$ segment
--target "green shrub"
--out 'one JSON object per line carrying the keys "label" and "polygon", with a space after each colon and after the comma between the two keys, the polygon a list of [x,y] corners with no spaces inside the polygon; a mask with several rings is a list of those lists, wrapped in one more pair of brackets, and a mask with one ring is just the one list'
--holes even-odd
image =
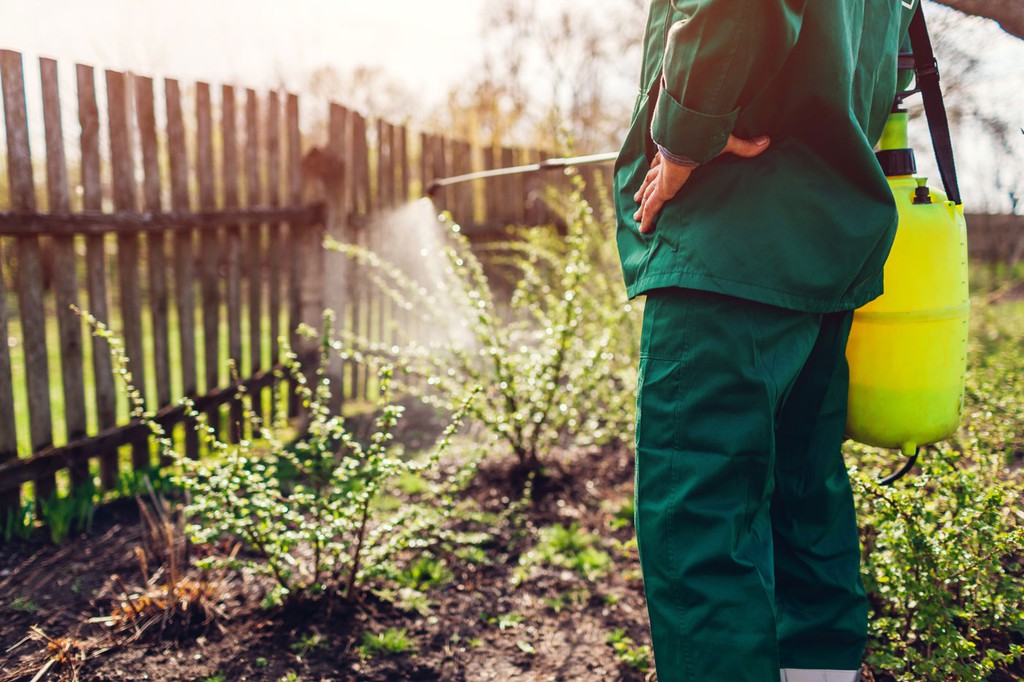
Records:
{"label": "green shrub", "polygon": [[[284,346],[285,364],[308,415],[308,432],[297,443],[287,444],[281,437],[283,425],[264,426],[252,413],[250,397],[240,392],[245,419],[260,440],[243,439],[237,444],[224,443],[188,400],[183,401],[211,455],[198,461],[177,453],[162,427],[149,416],[132,384],[123,347],[102,324],[86,314],[96,333],[108,339],[118,372],[128,387],[134,416],[148,423],[164,454],[172,458],[181,471],[176,481],[189,495],[187,532],[195,543],[215,545],[221,540],[240,540],[246,549],[226,557],[215,555],[201,560],[202,567],[244,568],[273,578],[274,587],[264,602],[272,606],[286,599],[323,594],[353,600],[370,580],[394,580],[402,574],[404,557],[415,557],[441,543],[458,545],[462,537],[448,528],[456,496],[475,473],[476,459],[469,456],[452,472],[439,476],[441,458],[449,449],[474,393],[470,390],[426,459],[407,458],[391,440],[403,408],[390,403],[390,367],[380,369],[380,409],[369,441],[361,443],[347,430],[343,417],[330,413],[331,395],[325,370],[328,348],[323,343],[313,386],[309,386],[293,351]],[[414,474],[428,480],[429,495],[387,513],[373,509],[373,502],[397,487],[398,478]],[[323,338],[329,337],[334,317],[328,313],[324,320]],[[277,477],[283,467],[291,472],[287,485]]]}
{"label": "green shrub", "polygon": [[974,452],[970,462],[948,447],[928,451],[922,456],[921,473],[899,487],[878,486],[875,472],[855,467],[851,476],[859,498],[865,560],[865,583],[873,606],[869,663],[907,680],[985,679],[990,672],[1024,654],[1024,647],[1012,643],[1013,633],[1024,634],[1024,556],[1024,514],[1020,513],[1021,483],[1001,480],[1001,457]]}
{"label": "green shrub", "polygon": [[[327,246],[368,268],[371,280],[395,303],[431,329],[462,329],[469,338],[454,334],[439,342],[412,340],[398,348],[349,333],[342,334],[335,346],[344,356],[366,361],[394,363],[400,371],[395,377],[403,389],[432,404],[450,409],[463,401],[467,387],[484,386],[482,398],[472,404],[468,413],[510,448],[524,472],[540,470],[542,455],[558,444],[584,445],[618,440],[631,445],[636,342],[636,323],[622,286],[613,240],[582,197],[583,181],[575,175],[572,192],[566,204],[566,235],[561,235],[554,227],[512,230],[512,238],[473,247],[448,215],[440,218],[446,228],[445,267],[432,291],[394,264],[357,245],[328,240]],[[478,252],[496,266],[516,273],[514,289],[507,304],[497,296]]]}

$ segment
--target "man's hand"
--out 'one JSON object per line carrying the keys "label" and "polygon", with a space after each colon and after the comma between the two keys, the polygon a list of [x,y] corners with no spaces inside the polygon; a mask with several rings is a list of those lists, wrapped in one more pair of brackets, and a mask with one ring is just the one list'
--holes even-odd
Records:
{"label": "man's hand", "polygon": [[[685,166],[674,163],[657,153],[649,171],[634,198],[640,205],[633,218],[640,223],[639,231],[645,234],[653,231],[655,220],[665,204],[681,190],[698,166]],[[752,158],[758,156],[768,148],[770,141],[766,135],[749,140],[743,140],[731,135],[721,154],[730,153],[743,158]]]}

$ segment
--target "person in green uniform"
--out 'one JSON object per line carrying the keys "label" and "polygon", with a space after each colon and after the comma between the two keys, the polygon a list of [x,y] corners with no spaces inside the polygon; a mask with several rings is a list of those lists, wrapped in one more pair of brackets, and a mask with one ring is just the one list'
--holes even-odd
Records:
{"label": "person in green uniform", "polygon": [[659,681],[717,682],[850,682],[858,679],[866,638],[867,604],[860,576],[860,554],[854,504],[842,456],[848,383],[845,349],[854,310],[882,293],[882,270],[896,230],[897,214],[889,187],[873,153],[896,95],[898,51],[918,0],[652,0],[646,32],[640,90],[614,172],[618,246],[628,297],[645,295],[636,419],[635,524]]}

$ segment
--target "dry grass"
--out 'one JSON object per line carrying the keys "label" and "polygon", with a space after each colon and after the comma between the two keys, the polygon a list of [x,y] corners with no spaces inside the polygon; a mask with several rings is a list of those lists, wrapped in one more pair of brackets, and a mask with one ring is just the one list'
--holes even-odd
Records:
{"label": "dry grass", "polygon": [[11,647],[8,651],[12,651],[23,644],[30,642],[38,644],[37,650],[22,658],[14,668],[3,672],[0,682],[17,682],[23,680],[35,682],[45,679],[54,679],[63,682],[78,682],[81,667],[89,657],[101,653],[109,648],[103,640],[94,638],[81,638],[75,635],[56,638],[50,637],[38,626],[31,626],[27,636]]}
{"label": "dry grass", "polygon": [[225,589],[220,581],[186,575],[189,559],[189,544],[185,535],[183,514],[168,509],[167,502],[150,488],[148,501],[138,499],[143,527],[143,543],[135,551],[144,584],[141,588],[128,588],[117,574],[110,578],[117,600],[108,617],[92,618],[90,622],[106,624],[115,634],[129,642],[148,636],[179,640],[205,631],[226,617],[221,602]]}

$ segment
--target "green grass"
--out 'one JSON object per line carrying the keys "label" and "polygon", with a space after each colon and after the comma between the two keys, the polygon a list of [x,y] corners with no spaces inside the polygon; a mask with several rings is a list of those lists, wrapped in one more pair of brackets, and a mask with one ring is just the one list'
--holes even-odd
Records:
{"label": "green grass", "polygon": [[387,656],[417,651],[417,647],[407,635],[407,629],[389,628],[381,633],[364,632],[362,643],[358,648],[360,656],[365,659],[374,658],[380,656]]}

